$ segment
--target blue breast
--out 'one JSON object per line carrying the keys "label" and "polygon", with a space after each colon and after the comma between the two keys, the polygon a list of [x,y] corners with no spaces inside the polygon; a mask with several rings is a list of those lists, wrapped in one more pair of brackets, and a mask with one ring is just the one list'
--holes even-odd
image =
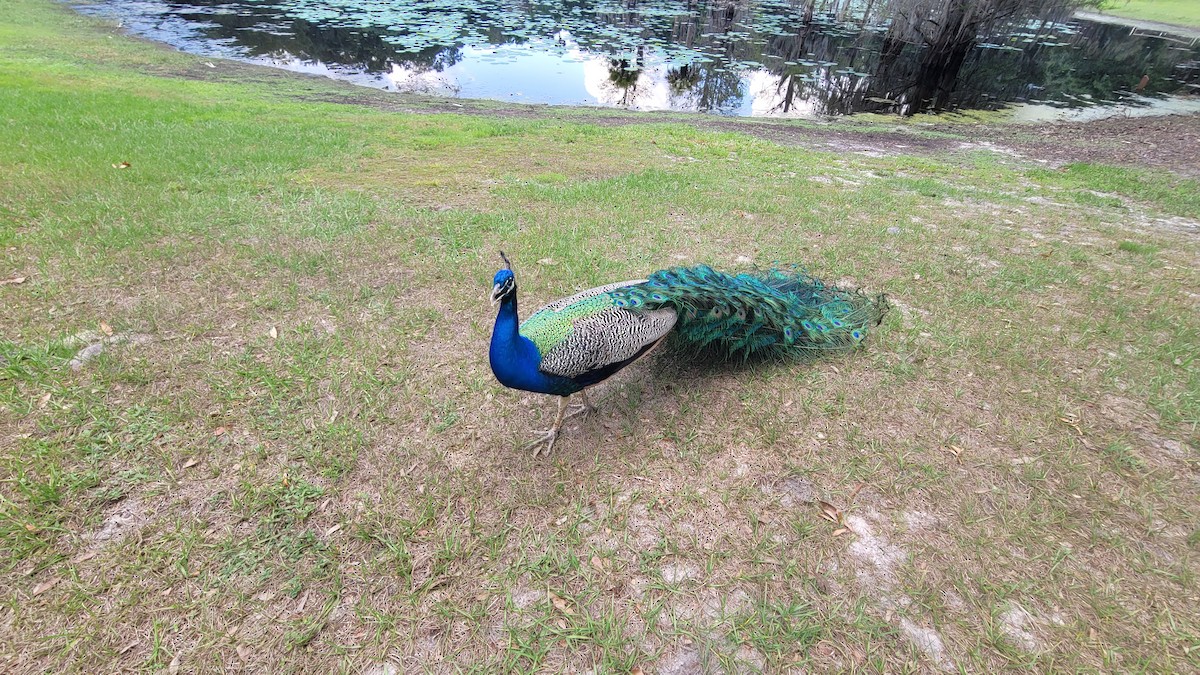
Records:
{"label": "blue breast", "polygon": [[516,304],[514,299],[507,299],[502,303],[494,328],[489,351],[490,365],[498,381],[506,387],[538,393],[566,396],[581,390],[588,384],[567,378],[547,374],[539,370],[541,355],[533,342],[518,334]]}

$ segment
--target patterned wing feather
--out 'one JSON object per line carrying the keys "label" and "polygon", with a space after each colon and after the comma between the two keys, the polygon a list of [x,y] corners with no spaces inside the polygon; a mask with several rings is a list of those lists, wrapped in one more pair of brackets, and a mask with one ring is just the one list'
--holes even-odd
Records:
{"label": "patterned wing feather", "polygon": [[534,342],[542,358],[538,368],[549,374],[573,378],[631,359],[668,333],[674,325],[677,315],[673,308],[650,310],[633,310],[616,307],[609,291],[645,283],[645,280],[631,280],[589,289],[546,305],[520,325],[520,334]]}
{"label": "patterned wing feather", "polygon": [[569,335],[553,348],[544,354],[539,369],[549,374],[573,378],[629,361],[661,339],[675,326],[677,313],[671,308],[652,310],[631,310],[610,306],[604,310],[576,320]]}
{"label": "patterned wing feather", "polygon": [[539,309],[522,322],[519,329],[521,335],[531,340],[543,356],[567,338],[573,328],[575,321],[613,306],[612,299],[606,294],[613,290],[642,283],[646,280],[632,280],[613,283],[582,291],[574,295],[554,301]]}

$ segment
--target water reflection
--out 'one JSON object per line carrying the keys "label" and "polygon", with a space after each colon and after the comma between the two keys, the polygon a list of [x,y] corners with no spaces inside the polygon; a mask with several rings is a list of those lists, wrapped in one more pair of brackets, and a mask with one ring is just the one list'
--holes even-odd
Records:
{"label": "water reflection", "polygon": [[862,29],[827,16],[805,17],[786,0],[767,0],[753,4],[687,0],[514,2],[506,0],[411,0],[371,3],[354,0],[297,0],[164,3],[147,0],[106,0],[91,9],[119,16],[134,31],[193,52],[244,58],[309,72],[319,72],[393,90],[530,102],[616,106],[633,109],[703,111],[725,114],[806,117],[869,111],[909,114],[929,109],[994,109],[1010,102],[1031,102],[1063,107],[1090,107],[1113,100],[1136,106],[1164,96],[1200,92],[1200,49],[1159,37],[1131,35],[1129,29],[1107,24],[1037,22],[983,38],[981,46],[961,45],[939,50],[891,40],[885,27]]}

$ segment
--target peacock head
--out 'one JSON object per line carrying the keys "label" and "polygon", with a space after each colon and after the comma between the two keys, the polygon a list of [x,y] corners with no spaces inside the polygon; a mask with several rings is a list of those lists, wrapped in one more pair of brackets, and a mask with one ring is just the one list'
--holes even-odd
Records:
{"label": "peacock head", "polygon": [[495,274],[493,289],[491,295],[491,303],[493,306],[516,293],[516,286],[515,277],[511,269],[511,265],[504,253],[499,252],[505,264],[505,268],[500,270]]}

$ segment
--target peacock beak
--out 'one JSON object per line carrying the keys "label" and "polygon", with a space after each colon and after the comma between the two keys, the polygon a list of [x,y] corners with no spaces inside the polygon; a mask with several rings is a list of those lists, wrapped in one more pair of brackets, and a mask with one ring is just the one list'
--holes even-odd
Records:
{"label": "peacock beak", "polygon": [[490,300],[490,304],[494,307],[503,295],[503,288],[501,284],[495,284],[492,291]]}

